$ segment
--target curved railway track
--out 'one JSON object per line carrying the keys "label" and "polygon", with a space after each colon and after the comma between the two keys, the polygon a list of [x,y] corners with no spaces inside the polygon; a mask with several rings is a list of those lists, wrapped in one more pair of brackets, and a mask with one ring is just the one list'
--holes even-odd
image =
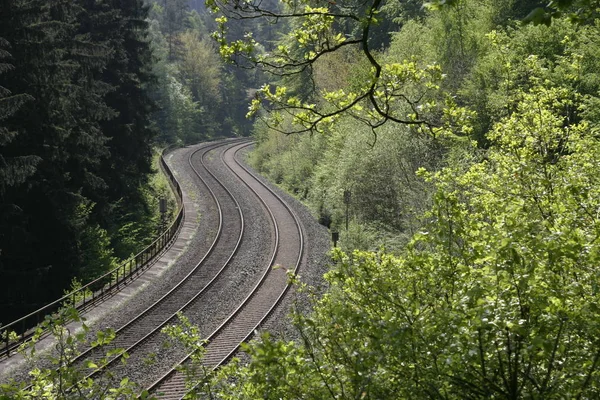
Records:
{"label": "curved railway track", "polygon": [[[211,288],[226,268],[240,246],[244,229],[244,219],[241,207],[233,195],[214,175],[205,165],[204,159],[212,150],[232,145],[230,141],[203,146],[189,154],[188,163],[207,190],[218,214],[218,224],[213,241],[208,250],[199,262],[181,281],[143,312],[116,331],[116,336],[110,347],[124,350],[113,356],[104,367],[91,373],[88,378],[102,373],[120,360],[121,354],[136,352],[144,345],[156,339],[162,327],[175,322],[176,314],[189,308]],[[102,358],[109,349],[101,347],[99,348],[88,348],[73,360],[73,365],[82,365],[88,361],[96,361]],[[194,166],[193,158],[198,154],[200,170]],[[246,138],[233,143],[248,143]]]}
{"label": "curved railway track", "polygon": [[[241,344],[249,339],[253,333],[265,320],[281,300],[289,288],[287,270],[297,271],[303,259],[304,247],[302,227],[296,215],[280,196],[265,185],[236,159],[236,154],[250,143],[235,144],[224,152],[222,159],[231,172],[250,189],[268,212],[275,231],[275,246],[270,261],[261,278],[244,300],[231,314],[207,339],[203,364],[209,368],[217,368],[229,359],[238,349]],[[186,395],[185,377],[174,368],[148,388],[150,392],[162,399],[181,399]],[[177,365],[189,362],[190,354],[180,361]],[[275,270],[274,266],[282,266]]]}
{"label": "curved railway track", "polygon": [[[214,228],[214,238],[210,247],[191,271],[177,284],[143,312],[116,331],[116,337],[109,347],[86,349],[73,363],[83,366],[86,361],[96,362],[104,357],[107,351],[115,348],[124,349],[118,355],[114,355],[106,365],[90,374],[89,377],[115,379],[139,373],[134,362],[124,366],[119,362],[123,353],[140,357],[151,353],[166,342],[167,338],[161,331],[164,326],[176,323],[179,311],[187,316],[201,313],[219,296],[227,296],[227,275],[238,274],[245,277],[246,271],[229,268],[231,261],[237,259],[238,266],[248,261],[236,256],[244,237],[245,221],[243,209],[227,186],[234,178],[245,187],[241,192],[247,192],[257,206],[252,206],[270,219],[272,226],[270,235],[266,229],[260,236],[261,241],[265,234],[272,236],[272,240],[260,245],[265,263],[261,268],[260,276],[247,280],[247,286],[254,286],[250,294],[240,292],[230,299],[230,305],[220,312],[222,316],[214,316],[211,329],[218,326],[207,339],[205,363],[212,368],[218,367],[235,353],[241,343],[248,340],[255,330],[268,316],[282,298],[288,287],[286,268],[296,271],[303,259],[303,230],[296,216],[283,200],[237,161],[235,157],[240,150],[251,144],[247,139],[207,144],[191,152],[188,157],[188,164],[208,193],[219,222]],[[168,398],[182,398],[185,393],[183,377],[173,369],[152,385],[152,392],[166,394]],[[147,384],[172,364],[174,358],[184,355],[183,350],[167,362],[158,362],[159,367],[145,377]],[[211,172],[210,163],[223,163],[231,174],[223,173],[223,168],[214,168],[223,175],[218,176]],[[257,253],[255,241],[249,240],[243,253]],[[239,299],[245,297],[242,302],[232,301],[235,296]],[[270,260],[266,261],[269,247],[271,251]],[[278,269],[272,269],[276,265],[284,266]],[[218,161],[213,154],[220,154]]]}
{"label": "curved railway track", "polygon": [[[188,163],[209,192],[219,216],[219,222],[214,239],[208,251],[187,276],[162,297],[134,319],[116,331],[116,337],[110,347],[124,350],[110,359],[104,368],[93,372],[89,377],[99,375],[118,364],[121,353],[126,353],[130,356],[136,353],[144,353],[148,347],[153,348],[164,342],[164,337],[160,332],[163,327],[176,322],[178,312],[190,312],[198,302],[202,300],[219,279],[240,247],[244,230],[244,217],[241,207],[233,195],[214,175],[206,166],[205,159],[213,150],[232,145],[229,142],[203,147],[191,153],[188,158]],[[107,348],[89,349],[76,359],[82,362],[86,360],[98,360],[106,354]]]}

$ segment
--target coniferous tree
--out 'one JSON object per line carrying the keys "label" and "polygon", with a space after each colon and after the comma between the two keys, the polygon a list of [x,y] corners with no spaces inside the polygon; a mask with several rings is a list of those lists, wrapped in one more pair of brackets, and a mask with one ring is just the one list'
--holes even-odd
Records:
{"label": "coniferous tree", "polygon": [[[112,34],[110,41],[114,53],[102,76],[102,80],[114,88],[105,97],[107,105],[119,113],[113,118],[102,122],[101,127],[109,140],[108,144],[110,155],[102,164],[102,174],[108,185],[106,207],[98,209],[100,221],[118,239],[118,229],[136,220],[147,219],[151,211],[142,196],[143,185],[147,184],[147,176],[152,170],[152,140],[156,133],[151,127],[150,115],[156,109],[148,94],[155,80],[150,67],[153,61],[148,34],[148,7],[140,0],[124,2],[116,0],[108,0],[107,3],[117,16],[112,23],[106,26],[106,34]],[[117,256],[128,257],[132,249],[119,247],[117,242]]]}
{"label": "coniferous tree", "polygon": [[0,295],[1,321],[5,322],[58,297],[74,277],[90,278],[106,269],[114,261],[109,248],[105,229],[113,223],[115,206],[122,198],[133,209],[150,168],[152,131],[148,128],[150,108],[145,86],[150,79],[147,69],[151,59],[146,38],[146,9],[141,2],[70,0],[19,0],[0,2],[0,74],[0,205],[0,266],[3,279],[15,282]]}
{"label": "coniferous tree", "polygon": [[4,157],[14,158],[33,155],[39,159],[36,171],[26,181],[3,194],[2,203],[6,205],[2,218],[2,238],[4,277],[14,283],[9,290],[3,292],[3,309],[14,311],[18,315],[28,308],[35,307],[46,298],[56,296],[75,273],[77,262],[77,233],[85,222],[81,207],[84,200],[69,168],[72,154],[76,154],[81,138],[77,128],[76,97],[77,88],[73,81],[78,66],[70,56],[76,52],[74,39],[76,8],[69,0],[15,2],[4,5],[0,23],[1,34],[13,45],[14,69],[6,72],[5,87],[13,92],[30,94],[34,100],[27,103],[5,121],[6,130],[18,132],[18,138],[3,148]]}
{"label": "coniferous tree", "polygon": [[168,46],[168,56],[171,61],[178,57],[178,48],[180,44],[179,39],[179,34],[185,29],[185,21],[187,17],[188,5],[188,0],[162,0],[163,12],[162,28],[167,40]]}
{"label": "coniferous tree", "polygon": [[[33,156],[23,156],[7,159],[0,154],[0,196],[9,187],[21,183],[30,175],[35,171],[35,165],[38,159]],[[26,102],[32,100],[31,96],[22,93],[18,94],[13,93],[2,85],[0,80],[0,123],[12,115]],[[0,36],[0,79],[2,74],[15,68],[10,62],[12,56],[8,50],[10,47],[10,43]],[[0,124],[0,148],[4,147],[15,139],[17,132],[9,130]]]}

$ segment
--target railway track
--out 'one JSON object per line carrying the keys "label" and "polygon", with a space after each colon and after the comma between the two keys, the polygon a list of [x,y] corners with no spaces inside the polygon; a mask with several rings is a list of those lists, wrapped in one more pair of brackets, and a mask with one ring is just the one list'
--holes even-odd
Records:
{"label": "railway track", "polygon": [[[117,382],[123,377],[148,385],[173,364],[173,360],[185,354],[173,352],[168,360],[154,360],[157,366],[150,375],[138,371],[141,358],[153,353],[168,340],[161,331],[163,327],[177,323],[179,311],[185,315],[197,315],[218,296],[227,296],[226,274],[244,275],[246,270],[233,270],[230,266],[232,259],[237,259],[238,267],[244,268],[245,258],[235,256],[244,240],[245,219],[243,209],[229,189],[219,180],[230,181],[234,179],[245,185],[245,189],[235,189],[245,197],[253,197],[255,205],[251,207],[255,219],[258,214],[268,215],[273,224],[270,232],[268,228],[260,228],[262,258],[267,259],[268,247],[272,248],[270,259],[262,267],[262,273],[247,280],[246,287],[255,285],[251,293],[240,292],[237,297],[241,303],[232,296],[229,304],[202,333],[208,337],[207,351],[205,361],[212,368],[219,366],[235,353],[241,343],[249,339],[253,332],[265,319],[283,296],[288,287],[286,269],[272,269],[275,264],[296,270],[303,258],[303,232],[297,218],[281,198],[265,186],[235,159],[235,154],[250,144],[247,139],[209,144],[191,152],[187,159],[189,165],[210,194],[219,223],[214,228],[214,239],[208,251],[186,277],[143,312],[116,331],[116,337],[110,347],[94,348],[85,351],[73,362],[81,366],[88,361],[96,362],[104,357],[107,351],[117,348],[124,350],[111,358],[107,365],[89,375],[97,379],[111,379]],[[173,369],[151,386],[154,393],[165,393],[171,398],[179,398],[186,393],[182,378]],[[214,174],[209,164],[224,163],[231,173],[224,179]],[[130,362],[125,366],[120,362],[122,353],[129,353]],[[245,244],[245,254],[256,247],[256,243]],[[212,166],[223,175],[223,167]],[[265,234],[272,236],[272,241],[264,240]],[[136,356],[138,362],[131,362]]]}
{"label": "railway track", "polygon": [[[188,160],[189,165],[206,188],[214,205],[215,211],[218,215],[218,225],[214,229],[215,234],[211,246],[199,262],[181,281],[143,312],[116,331],[116,337],[109,347],[89,348],[81,353],[72,363],[76,366],[82,366],[88,361],[97,361],[105,356],[106,352],[114,348],[125,349],[113,356],[105,367],[92,373],[88,377],[97,376],[116,365],[123,353],[133,354],[143,350],[144,346],[156,340],[162,327],[174,323],[178,312],[191,308],[218,280],[239,248],[241,243],[244,229],[244,218],[240,205],[231,193],[205,166],[205,157],[213,150],[231,145],[232,141],[210,144],[190,153]],[[233,141],[233,143],[248,143],[247,139]]]}
{"label": "railway track", "polygon": [[[6,325],[0,325],[0,356],[0,372],[2,368],[1,362],[19,353],[18,348],[31,340],[44,318],[68,304],[77,309],[79,313],[83,313],[102,303],[126,287],[144,272],[157,263],[161,257],[168,253],[170,248],[177,243],[177,238],[184,224],[185,216],[185,207],[183,203],[183,196],[179,183],[174,177],[164,158],[168,148],[164,148],[160,157],[160,168],[167,179],[175,196],[179,210],[174,220],[168,228],[148,246],[137,254],[124,261],[117,267],[81,287],[42,307]],[[49,336],[49,332],[45,331],[38,339],[39,343]],[[11,338],[11,333],[21,332],[16,339]]]}
{"label": "railway track", "polygon": [[[233,145],[223,153],[222,159],[232,173],[238,177],[255,195],[269,214],[275,234],[275,245],[270,261],[261,278],[244,300],[216,330],[208,336],[205,347],[204,366],[210,368],[217,368],[228,360],[238,349],[241,344],[249,339],[257,328],[261,325],[282,299],[289,287],[287,273],[288,269],[296,272],[302,262],[304,248],[302,227],[296,215],[279,196],[265,185],[236,159],[236,154],[250,144],[244,143]],[[186,393],[185,376],[175,368],[188,362],[191,355],[187,355],[166,374],[149,387],[149,392],[163,399],[182,399]],[[274,266],[282,266],[275,270]]]}
{"label": "railway track", "polygon": [[[239,203],[231,193],[210,171],[205,164],[205,159],[213,150],[232,145],[228,142],[203,147],[191,153],[188,159],[189,165],[208,190],[219,216],[219,223],[215,230],[215,237],[208,251],[187,276],[172,289],[133,320],[116,331],[116,337],[110,347],[124,350],[113,357],[105,367],[92,373],[89,377],[96,377],[115,367],[124,369],[120,362],[120,354],[126,353],[130,356],[137,354],[151,353],[153,348],[159,346],[166,340],[160,331],[164,326],[175,323],[177,319],[176,314],[180,312],[191,312],[199,302],[210,296],[209,292],[218,283],[221,276],[240,247],[244,230],[244,217]],[[99,349],[91,349],[81,354],[76,361],[97,360],[102,358],[108,349],[104,347]],[[127,372],[120,371],[119,376]]]}

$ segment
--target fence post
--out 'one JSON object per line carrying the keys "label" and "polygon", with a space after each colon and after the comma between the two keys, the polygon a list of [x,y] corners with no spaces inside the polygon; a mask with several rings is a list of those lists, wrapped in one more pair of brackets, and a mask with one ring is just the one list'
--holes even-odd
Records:
{"label": "fence post", "polygon": [[5,342],[6,356],[7,358],[10,354],[9,343],[9,333],[8,329],[5,329],[4,333],[5,337]]}

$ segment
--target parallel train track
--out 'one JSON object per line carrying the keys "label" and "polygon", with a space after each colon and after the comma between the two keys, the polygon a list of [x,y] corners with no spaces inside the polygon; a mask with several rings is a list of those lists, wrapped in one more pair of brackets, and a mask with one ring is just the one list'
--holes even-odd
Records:
{"label": "parallel train track", "polygon": [[[116,331],[116,336],[110,347],[124,349],[121,353],[112,357],[105,367],[90,374],[90,378],[99,375],[119,364],[120,354],[126,353],[130,356],[135,353],[143,352],[148,348],[156,347],[166,339],[161,333],[162,328],[177,321],[177,313],[191,312],[196,305],[203,300],[210,299],[209,291],[216,285],[239,248],[244,233],[244,216],[240,205],[233,195],[215,176],[205,165],[205,158],[211,151],[231,144],[227,142],[200,148],[189,155],[188,162],[194,172],[206,187],[219,215],[219,222],[214,239],[208,251],[188,275],[167,293],[134,319]],[[77,359],[79,361],[100,359],[105,353],[107,348],[84,351]],[[194,160],[202,167],[195,166]]]}
{"label": "parallel train track", "polygon": [[[103,369],[92,372],[88,377],[99,375],[117,363],[121,354],[137,352],[145,344],[156,339],[162,327],[175,322],[176,314],[188,308],[216,283],[219,277],[224,271],[240,246],[244,229],[244,217],[240,205],[232,194],[205,166],[204,159],[211,151],[231,144],[232,142],[220,142],[202,147],[190,153],[188,163],[209,193],[218,217],[218,224],[214,229],[214,238],[208,250],[192,270],[177,284],[138,316],[116,330],[116,336],[110,347],[125,350],[114,356]],[[88,361],[98,361],[108,352],[106,347],[86,349],[73,360],[74,366],[81,365]],[[198,158],[201,168],[195,167],[194,158]],[[247,143],[248,140],[238,140],[233,143]]]}
{"label": "parallel train track", "polygon": [[[265,185],[253,174],[236,160],[235,155],[249,144],[245,143],[233,146],[225,151],[223,158],[228,167],[257,197],[269,213],[276,235],[275,246],[271,259],[260,280],[240,305],[207,339],[203,364],[209,368],[217,368],[228,360],[265,320],[279,303],[289,288],[287,268],[296,272],[303,260],[304,246],[302,227],[297,217],[281,197]],[[182,399],[187,392],[184,375],[174,368],[148,388],[150,392],[162,399]],[[190,354],[180,361],[177,366],[189,362]],[[274,269],[276,265],[283,266],[282,268]]]}
{"label": "parallel train track", "polygon": [[[208,191],[219,216],[214,238],[210,248],[192,271],[172,289],[130,322],[118,329],[111,347],[124,349],[122,353],[144,355],[161,345],[167,339],[161,332],[162,328],[177,322],[177,314],[192,315],[199,312],[201,304],[211,302],[219,293],[218,286],[225,286],[223,276],[239,248],[244,236],[245,222],[242,208],[234,196],[205,163],[205,159],[221,148],[227,148],[221,154],[220,159],[234,176],[254,194],[270,218],[273,232],[272,254],[258,282],[242,302],[207,339],[205,364],[211,368],[217,368],[236,352],[242,342],[247,341],[280,301],[289,287],[285,268],[273,269],[276,264],[296,271],[303,259],[304,244],[302,227],[294,213],[277,194],[270,189],[234,158],[237,152],[251,144],[246,139],[206,145],[190,153],[188,163]],[[183,376],[173,368],[150,387],[150,391],[166,399],[181,399],[186,392]],[[104,377],[107,372],[114,373],[114,377],[129,376],[120,363],[121,355],[116,355],[104,366],[88,376],[97,378]],[[106,354],[107,348],[91,348],[79,355],[73,363],[81,365],[86,361],[97,361]],[[188,355],[180,363],[187,362]]]}

